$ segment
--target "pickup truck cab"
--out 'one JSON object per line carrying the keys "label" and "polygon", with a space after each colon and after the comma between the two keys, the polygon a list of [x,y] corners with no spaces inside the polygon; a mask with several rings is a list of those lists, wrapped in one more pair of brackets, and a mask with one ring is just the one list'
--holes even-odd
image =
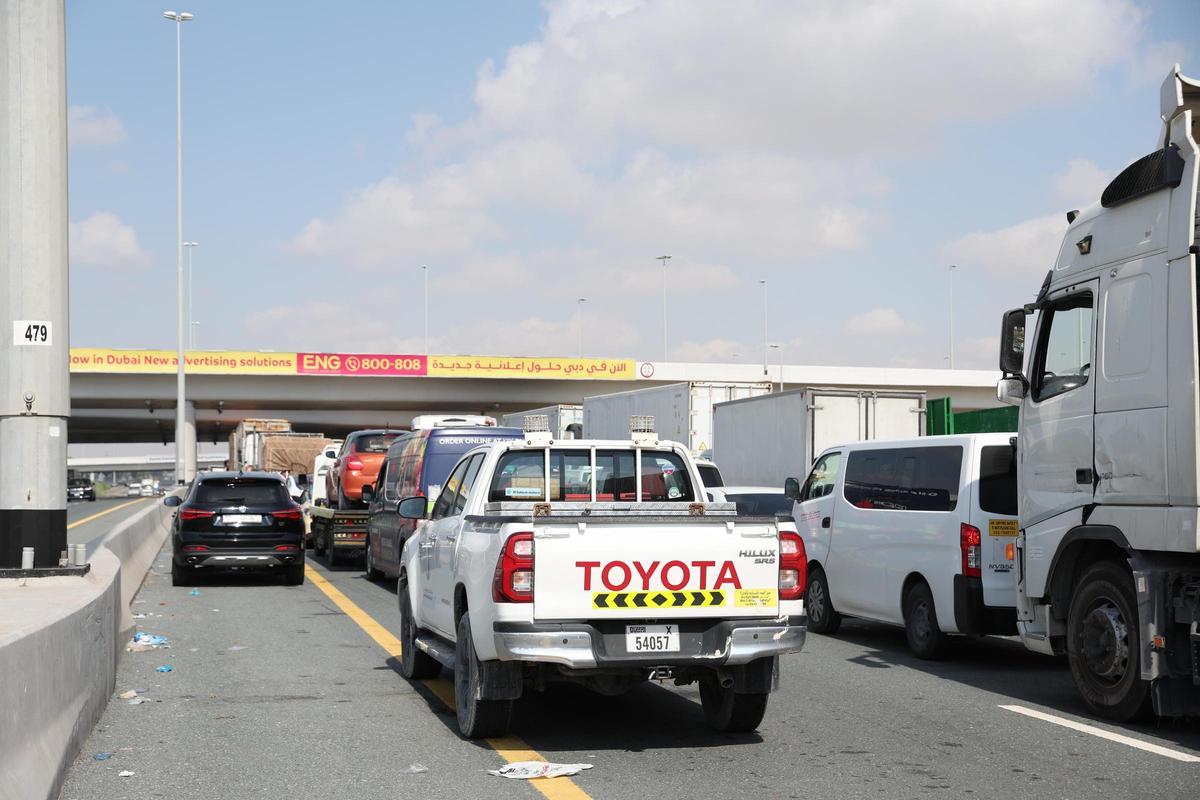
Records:
{"label": "pickup truck cab", "polygon": [[410,678],[432,677],[444,666],[454,671],[458,726],[466,738],[499,736],[507,729],[513,703],[528,686],[538,690],[552,682],[575,682],[607,695],[617,695],[648,679],[672,679],[677,686],[698,682],[706,720],[720,731],[742,731],[756,728],[778,679],[778,655],[801,650],[806,634],[803,603],[807,558],[791,517],[739,517],[733,504],[705,502],[702,480],[688,449],[679,443],[660,441],[644,422],[628,441],[551,440],[551,433],[526,430],[525,439],[482,445],[466,453],[452,470],[430,511],[423,496],[404,497],[397,506],[401,516],[426,520],[405,545],[398,584],[403,674]]}

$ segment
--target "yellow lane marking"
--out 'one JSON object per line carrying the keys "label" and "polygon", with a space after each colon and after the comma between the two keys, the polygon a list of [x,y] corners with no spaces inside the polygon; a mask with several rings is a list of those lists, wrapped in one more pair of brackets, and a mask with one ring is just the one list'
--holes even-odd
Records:
{"label": "yellow lane marking", "polygon": [[[389,655],[397,658],[401,657],[402,648],[400,640],[351,600],[311,565],[306,565],[306,577],[380,646]],[[589,796],[568,777],[531,780],[530,784],[549,800],[591,800]],[[547,760],[517,737],[509,736],[485,740],[487,744],[509,763],[524,761],[542,761]],[[424,686],[452,710],[455,706],[453,689],[448,680],[439,678],[420,681]]]}
{"label": "yellow lane marking", "polygon": [[139,499],[126,502],[97,513],[76,521],[67,525],[67,530],[69,530],[97,519],[106,515],[135,504],[142,502],[145,498],[139,498]]}

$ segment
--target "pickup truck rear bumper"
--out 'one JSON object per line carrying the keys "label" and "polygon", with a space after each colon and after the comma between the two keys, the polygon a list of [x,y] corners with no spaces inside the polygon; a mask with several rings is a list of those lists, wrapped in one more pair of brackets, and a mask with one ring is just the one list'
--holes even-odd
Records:
{"label": "pickup truck rear bumper", "polygon": [[731,666],[745,664],[756,659],[801,651],[805,641],[807,628],[806,616],[766,619],[726,620],[670,620],[679,625],[680,651],[667,653],[632,653],[625,650],[625,624],[638,624],[640,620],[624,620],[599,624],[579,623],[547,623],[495,622],[493,628],[496,651],[500,660],[555,663],[573,669],[639,666]]}

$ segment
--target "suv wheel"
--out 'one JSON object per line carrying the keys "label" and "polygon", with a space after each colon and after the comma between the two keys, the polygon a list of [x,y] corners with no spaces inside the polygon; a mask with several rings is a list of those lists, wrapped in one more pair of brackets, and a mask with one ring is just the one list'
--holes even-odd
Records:
{"label": "suv wheel", "polygon": [[177,587],[182,586],[190,586],[195,581],[193,568],[178,565],[173,559],[171,572],[172,580],[172,585]]}
{"label": "suv wheel", "polygon": [[305,566],[303,562],[287,566],[285,574],[285,584],[292,586],[303,584],[305,575]]}
{"label": "suv wheel", "polygon": [[466,738],[492,738],[504,735],[509,727],[513,706],[513,700],[484,700],[478,698],[482,688],[480,684],[480,665],[473,642],[468,612],[464,612],[458,623],[454,677],[457,724],[461,733]]}

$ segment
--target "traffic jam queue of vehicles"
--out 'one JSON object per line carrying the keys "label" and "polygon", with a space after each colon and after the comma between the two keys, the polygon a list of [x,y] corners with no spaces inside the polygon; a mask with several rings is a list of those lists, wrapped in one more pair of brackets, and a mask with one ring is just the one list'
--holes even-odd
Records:
{"label": "traffic jam queue of vehicles", "polygon": [[501,440],[473,448],[457,462],[430,508],[426,495],[407,496],[397,503],[399,516],[424,522],[405,544],[398,582],[403,675],[410,678],[432,678],[443,666],[454,672],[456,717],[460,732],[468,738],[503,736],[509,725],[513,704],[529,686],[538,690],[553,682],[574,682],[606,695],[618,695],[652,678],[684,685],[698,682],[705,720],[720,731],[748,731],[758,726],[779,676],[778,656],[801,650],[805,639],[803,600],[807,560],[804,545],[790,516],[740,516],[732,503],[704,503],[703,482],[687,447],[657,439],[651,418],[634,417],[629,440],[553,440],[545,417],[530,416],[521,440]]}

